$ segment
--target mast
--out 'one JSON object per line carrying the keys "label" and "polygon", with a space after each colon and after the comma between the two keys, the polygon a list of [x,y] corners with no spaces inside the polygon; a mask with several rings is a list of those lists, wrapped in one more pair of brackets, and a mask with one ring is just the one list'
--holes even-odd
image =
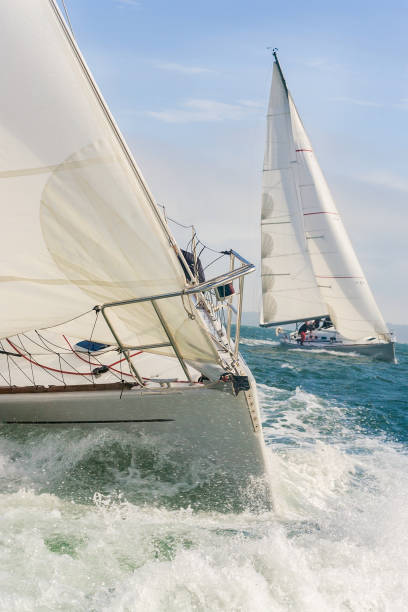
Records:
{"label": "mast", "polygon": [[262,237],[261,269],[263,302],[260,326],[273,326],[325,316],[328,310],[323,303],[313,272],[306,240],[297,179],[294,167],[296,163],[296,152],[293,139],[292,124],[289,104],[290,96],[277,55],[277,49],[273,49],[274,65],[267,116],[267,132],[263,171],[261,227]]}
{"label": "mast", "polygon": [[278,69],[278,71],[285,89],[287,95],[289,96],[289,92],[287,86],[286,81],[283,74],[279,61],[277,54],[278,49],[277,48],[273,48],[272,50],[272,54],[273,56]]}
{"label": "mast", "polygon": [[388,339],[388,329],[377,306],[343,224],[286,83],[275,48],[271,51],[275,60],[267,120],[267,139],[264,165],[262,219],[262,257],[263,311],[260,324],[266,326],[283,324],[290,321],[303,320],[329,315],[338,331],[347,339],[355,341],[371,338]]}

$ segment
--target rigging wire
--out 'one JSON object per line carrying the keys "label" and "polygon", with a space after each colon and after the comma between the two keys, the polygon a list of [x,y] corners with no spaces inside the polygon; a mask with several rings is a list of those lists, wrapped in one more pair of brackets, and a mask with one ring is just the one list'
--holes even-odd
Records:
{"label": "rigging wire", "polygon": [[[92,372],[83,373],[78,371],[72,364],[64,360],[66,364],[75,370],[74,372],[53,368],[50,366],[46,366],[35,361],[18,349],[23,347],[18,347],[6,337],[7,341],[18,354],[26,360],[43,369],[46,370],[55,378],[60,382],[62,381],[53,374],[53,372],[60,373],[63,377],[63,374],[70,375],[76,375],[83,376],[89,380],[88,376],[93,376]],[[118,370],[108,365],[107,367],[111,370],[125,376],[133,377],[133,375]],[[183,383],[190,384],[191,381],[177,380],[178,383]],[[143,377],[143,380],[154,382],[155,379]],[[13,362],[11,362],[29,378],[22,369]],[[122,363],[125,359],[124,358],[112,364]],[[57,352],[50,350],[50,352],[58,356],[60,355]],[[130,355],[131,358],[142,352],[141,350],[140,352]],[[9,386],[11,386],[11,380],[10,367],[9,372],[10,381]],[[75,355],[81,359],[73,349],[72,351]],[[98,365],[107,365],[98,361]],[[9,355],[7,355],[7,361],[9,361]],[[64,379],[62,383],[66,386]],[[83,357],[82,360],[88,363]],[[0,341],[1,347],[3,343]],[[92,384],[95,384],[92,379]],[[97,357],[93,356],[96,360]],[[199,384],[198,382],[193,384]]]}
{"label": "rigging wire", "polygon": [[34,381],[28,375],[18,364],[14,362],[14,361],[11,356],[10,358],[12,363],[29,381],[33,386],[35,386]]}
{"label": "rigging wire", "polygon": [[[100,310],[98,308],[95,312],[96,314],[89,341],[92,343],[92,340],[95,329],[97,323]],[[94,374],[92,369],[91,368],[91,353],[89,349],[88,350],[88,356],[89,366],[91,371],[91,375],[93,384],[95,384],[94,381]]]}
{"label": "rigging wire", "polygon": [[[9,380],[8,382],[6,378],[0,371],[0,374],[5,381],[8,386],[11,387],[11,378],[9,365],[8,360],[9,355],[8,355],[6,351],[8,369],[9,373]],[[4,351],[4,349],[2,341],[0,339],[0,344],[3,351]]]}
{"label": "rigging wire", "polygon": [[[24,346],[19,334],[17,334],[17,336],[25,352],[31,357],[32,357],[31,353],[27,351],[27,350]],[[32,380],[35,387],[35,378],[33,365],[34,364],[30,363],[32,378]]]}
{"label": "rigging wire", "polygon": [[194,225],[185,225],[167,216],[165,206],[160,204],[157,204],[159,207],[163,209],[163,212],[166,219],[185,229],[189,229],[194,228]]}
{"label": "rigging wire", "polygon": [[95,311],[96,314],[94,322],[91,333],[89,341],[92,342],[92,340],[95,329],[98,319],[100,310],[99,309]]}
{"label": "rigging wire", "polygon": [[[9,360],[9,356],[7,353],[7,362],[9,377],[9,383],[10,387],[12,386],[11,377],[10,365]],[[2,349],[4,349],[2,342],[1,341]]]}
{"label": "rigging wire", "polygon": [[64,321],[57,324],[41,328],[39,328],[40,331],[50,329],[56,328],[71,322],[80,318],[90,313],[96,309],[93,308],[72,318]]}
{"label": "rigging wire", "polygon": [[[127,359],[123,358],[118,360],[111,364],[104,364],[100,362],[97,356],[93,354],[93,358],[99,363],[92,363],[90,360],[89,362],[85,359],[80,356],[74,349],[67,338],[64,335],[63,337],[73,353],[82,361],[90,365],[98,366],[99,365],[107,365],[108,368],[114,372],[122,372],[112,367],[120,363],[120,364]],[[134,357],[142,353],[144,351],[139,351],[132,354],[130,358]],[[123,373],[127,376],[133,377],[132,374]],[[89,354],[90,357],[90,353]]]}
{"label": "rigging wire", "polygon": [[72,26],[69,16],[67,8],[64,0],[61,0],[69,28],[74,39],[75,39],[75,35]]}
{"label": "rigging wire", "polygon": [[59,365],[61,371],[63,383],[66,387],[66,384],[64,379],[64,375],[62,369],[61,359],[61,355],[59,354],[58,353]]}
{"label": "rigging wire", "polygon": [[9,382],[7,380],[5,376],[0,372],[0,375],[6,383],[6,385],[11,386]]}
{"label": "rigging wire", "polygon": [[199,239],[196,241],[203,246],[206,249],[215,253],[221,254],[225,255],[226,253],[223,251],[219,251],[212,248],[207,245]]}
{"label": "rigging wire", "polygon": [[225,256],[223,255],[225,254],[221,254],[221,255],[213,260],[203,268],[204,271],[209,267],[215,263],[220,259]]}
{"label": "rigging wire", "polygon": [[[84,376],[85,378],[91,375],[91,373],[82,373],[76,370],[73,365],[67,362],[65,363],[77,371],[72,372],[72,371],[59,370],[50,366],[46,366],[41,364],[34,360],[32,360],[23,353],[7,338],[7,341],[13,348],[18,353],[25,359],[31,362],[35,365],[50,372],[50,373],[55,372],[63,374],[72,375],[77,375]],[[60,382],[62,381],[55,376],[54,377]],[[54,353],[57,355],[59,353]]]}
{"label": "rigging wire", "polygon": [[[37,335],[42,342],[42,346],[37,342],[28,336],[24,333],[23,335],[31,342],[36,345],[40,347],[45,346],[47,353],[37,353],[34,355],[42,355],[46,354],[46,356],[49,352],[58,353],[55,350],[47,346],[44,341],[46,341],[48,345],[52,345],[54,347],[58,348],[60,353],[65,355],[69,355],[72,351],[65,352],[65,348],[47,338],[39,334],[38,330],[34,330]],[[99,355],[108,353],[113,351],[117,352],[118,349],[116,347],[112,347],[103,351],[98,352]]]}
{"label": "rigging wire", "polygon": [[[166,219],[181,227],[185,229],[194,229],[194,237],[198,237],[196,232],[193,224],[189,225],[185,225],[166,215],[165,210],[165,206],[163,205],[158,204],[159,207],[163,209]],[[217,253],[222,253],[222,251],[218,251],[214,249],[213,249],[207,245],[198,238],[197,239],[197,243],[201,244],[204,248],[206,248],[211,251]],[[190,244],[191,240],[191,238],[189,242],[188,244]]]}

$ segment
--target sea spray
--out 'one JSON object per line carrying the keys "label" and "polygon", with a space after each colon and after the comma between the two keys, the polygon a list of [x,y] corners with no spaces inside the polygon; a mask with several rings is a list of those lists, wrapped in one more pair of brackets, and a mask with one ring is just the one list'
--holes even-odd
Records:
{"label": "sea spray", "polygon": [[[273,345],[243,344],[246,359],[256,373],[264,415],[264,430],[272,463],[276,510],[272,512],[222,509],[222,485],[217,489],[218,512],[197,482],[212,478],[205,465],[180,465],[171,444],[157,451],[151,438],[136,438],[129,432],[103,429],[0,428],[0,610],[68,610],[72,611],[185,610],[333,612],[401,612],[407,609],[408,482],[407,397],[408,350],[398,346],[400,365],[372,363],[365,359],[288,354]],[[243,327],[244,337],[269,340],[268,331]],[[197,504],[202,494],[205,504]],[[294,367],[282,368],[282,362]]]}

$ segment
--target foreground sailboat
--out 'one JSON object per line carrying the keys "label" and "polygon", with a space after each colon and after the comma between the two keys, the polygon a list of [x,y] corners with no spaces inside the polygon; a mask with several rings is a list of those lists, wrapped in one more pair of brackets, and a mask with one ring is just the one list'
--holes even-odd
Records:
{"label": "foreground sailboat", "polygon": [[[283,344],[290,348],[321,348],[344,352],[357,352],[388,361],[395,360],[394,342],[377,306],[342,222],[284,78],[275,50],[275,58],[267,121],[267,137],[263,171],[262,232],[262,285],[263,305],[260,326],[268,327],[308,321],[308,333],[302,337],[296,332],[289,334],[279,329]],[[327,324],[323,330],[318,323],[325,319]]]}
{"label": "foreground sailboat", "polygon": [[[238,490],[268,472],[254,379],[238,351],[244,278],[255,267],[233,251],[226,252],[227,271],[209,280],[204,280],[195,248],[191,254],[180,250],[137,167],[54,0],[12,0],[1,8],[2,30],[0,45],[3,57],[7,57],[2,74],[0,184],[3,218],[1,249],[0,358],[0,421],[7,424],[32,425],[97,425],[130,427],[138,435],[152,435],[159,445],[163,439],[193,459],[202,458]],[[231,336],[231,317],[234,280],[238,305],[235,340]],[[264,486],[265,499],[270,501],[269,483]]]}

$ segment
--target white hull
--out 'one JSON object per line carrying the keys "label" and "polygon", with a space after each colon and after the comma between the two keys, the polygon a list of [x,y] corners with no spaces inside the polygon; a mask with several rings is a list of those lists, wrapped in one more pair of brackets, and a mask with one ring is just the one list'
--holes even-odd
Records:
{"label": "white hull", "polygon": [[187,461],[203,461],[210,465],[228,489],[238,496],[255,485],[262,507],[272,507],[272,499],[269,480],[269,468],[259,418],[259,412],[253,380],[249,392],[242,391],[235,397],[231,392],[231,383],[219,384],[210,389],[199,385],[181,389],[140,390],[127,388],[121,395],[120,391],[90,391],[0,394],[0,419],[5,427],[11,426],[82,427],[106,426],[111,427],[125,427],[138,435],[152,435],[157,445],[171,445],[178,448]]}
{"label": "white hull", "polygon": [[208,331],[209,338],[217,338],[218,363],[185,362],[180,359],[132,349],[128,357],[137,374],[137,378],[131,373],[125,357],[113,346],[92,349],[92,353],[79,351],[80,345],[56,332],[31,333],[8,340],[5,345],[11,352],[3,350],[0,355],[0,374],[4,383],[0,388],[0,422],[7,428],[113,427],[130,429],[137,436],[150,436],[156,449],[173,448],[182,455],[183,461],[208,465],[217,476],[215,480],[222,483],[221,488],[241,502],[246,497],[241,494],[255,486],[258,507],[270,508],[272,504],[268,464],[262,432],[255,382],[241,355],[233,353],[234,345],[207,303],[201,303],[201,310],[196,310]]}
{"label": "white hull", "polygon": [[288,349],[313,350],[326,350],[331,352],[350,353],[358,353],[382,361],[395,362],[395,342],[362,344],[352,344],[323,342],[315,341],[305,342],[303,345],[293,340],[281,340],[281,346],[282,346]]}

